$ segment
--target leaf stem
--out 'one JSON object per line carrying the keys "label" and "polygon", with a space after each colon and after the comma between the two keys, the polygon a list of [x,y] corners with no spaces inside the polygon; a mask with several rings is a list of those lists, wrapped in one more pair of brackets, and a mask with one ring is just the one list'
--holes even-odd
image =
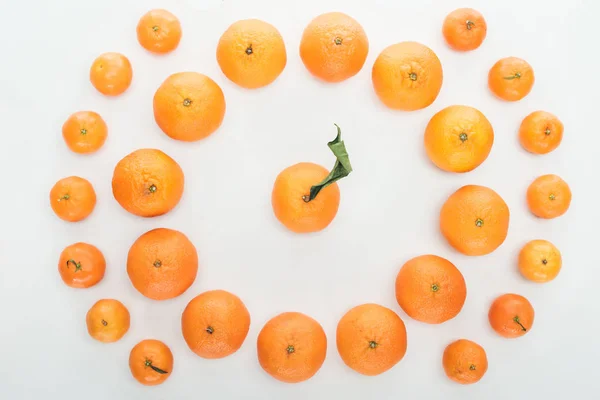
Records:
{"label": "leaf stem", "polygon": [[522,324],[520,321],[519,317],[517,316],[516,315],[513,319],[513,321],[519,325],[522,329],[522,331],[527,331],[527,330]]}
{"label": "leaf stem", "polygon": [[153,365],[151,360],[147,359],[146,358],[145,365],[147,367],[149,367],[156,372],[160,374],[168,374],[168,372],[157,367]]}
{"label": "leaf stem", "polygon": [[327,144],[328,146],[335,156],[336,160],[334,167],[324,180],[310,188],[310,194],[302,197],[305,202],[310,202],[318,195],[321,190],[335,182],[347,176],[352,172],[352,168],[344,142],[341,138],[341,129],[337,124],[333,124],[337,127],[337,135],[335,139]]}

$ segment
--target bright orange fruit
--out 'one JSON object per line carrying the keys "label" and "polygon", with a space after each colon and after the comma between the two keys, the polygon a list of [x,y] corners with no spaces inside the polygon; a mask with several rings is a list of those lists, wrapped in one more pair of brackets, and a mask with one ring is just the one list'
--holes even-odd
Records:
{"label": "bright orange fruit", "polygon": [[448,260],[434,255],[424,255],[413,258],[404,264],[397,275],[395,287],[397,300],[402,309],[412,318],[425,323],[436,324],[442,323],[455,317],[461,310],[466,299],[467,291],[464,278],[460,271]]}
{"label": "bright orange fruit", "polygon": [[499,98],[506,101],[517,101],[525,97],[532,89],[535,79],[534,73],[531,65],[522,59],[514,57],[500,59],[490,70],[488,76],[488,84],[491,91]]}
{"label": "bright orange fruit", "polygon": [[183,336],[190,349],[201,357],[211,359],[223,358],[236,352],[242,345],[248,333],[250,325],[250,314],[241,299],[235,295],[223,290],[214,290],[202,293],[190,301],[183,312],[181,320]]}
{"label": "bright orange fruit", "polygon": [[572,194],[568,185],[563,179],[556,175],[548,174],[536,178],[529,186],[527,192],[527,201],[530,211],[539,218],[550,219],[561,216],[567,212],[571,202]]}
{"label": "bright orange fruit", "polygon": [[50,192],[50,204],[55,214],[63,220],[70,222],[78,222],[88,217],[94,209],[96,204],[96,194],[93,187],[90,182],[83,178],[75,176],[71,176],[60,180],[54,185]]}
{"label": "bright orange fruit", "polygon": [[531,330],[534,320],[535,313],[533,308],[529,301],[523,296],[515,294],[505,294],[498,297],[491,306],[488,315],[489,321],[493,329],[500,335],[506,338],[514,338],[522,336]]}
{"label": "bright orange fruit", "polygon": [[101,251],[96,247],[90,244],[79,242],[66,247],[61,253],[58,264],[58,269],[62,279],[66,285],[75,288],[87,288],[95,285],[103,279],[106,267],[106,261]]}
{"label": "bright orange fruit", "polygon": [[534,282],[542,283],[551,281],[558,275],[562,266],[562,259],[560,251],[551,242],[544,240],[532,240],[525,245],[519,253],[518,266],[521,273],[524,277]]}
{"label": "bright orange fruit", "polygon": [[371,376],[378,375],[390,369],[404,357],[407,347],[407,337],[405,325],[401,318],[393,311],[385,307],[375,304],[364,304],[355,307],[348,311],[339,321],[336,333],[336,343],[339,354],[346,365],[360,374]]}
{"label": "bright orange fruit", "polygon": [[179,19],[169,11],[162,9],[155,9],[149,11],[141,17],[136,28],[138,41],[142,47],[151,52],[161,54],[167,53],[176,49],[182,37],[182,31]]}
{"label": "bright orange fruit", "polygon": [[452,380],[461,384],[472,384],[478,382],[488,370],[488,362],[485,350],[478,344],[469,340],[464,339],[460,339],[449,344],[446,348],[443,354],[442,362],[446,375]]}
{"label": "bright orange fruit", "polygon": [[337,12],[332,12],[317,16],[308,24],[303,33],[300,45],[300,56],[305,66],[312,75],[326,82],[340,82],[357,74],[362,68],[368,55],[369,45],[367,36],[362,26],[353,18],[343,13]]}
{"label": "bright orange fruit", "polygon": [[226,77],[239,86],[250,89],[263,87],[273,82],[285,68],[287,61],[286,49],[282,36],[276,28],[267,22],[255,19],[236,21],[222,34],[217,47],[217,61],[222,71]]}
{"label": "bright orange fruit", "polygon": [[445,18],[442,29],[443,35],[446,41],[451,48],[458,51],[469,51],[477,49],[485,39],[487,31],[487,24],[482,14],[475,10],[470,8],[461,8],[453,11]]}
{"label": "bright orange fruit", "polygon": [[546,154],[556,149],[561,143],[563,135],[564,127],[561,121],[553,114],[543,111],[535,111],[525,117],[521,124],[519,131],[519,136],[520,142],[524,149],[535,154]]}
{"label": "bright orange fruit", "polygon": [[100,115],[92,111],[80,111],[71,115],[64,123],[62,129],[63,138],[68,147],[75,153],[85,154],[95,152],[101,148],[105,142],[107,137],[107,125]]}
{"label": "bright orange fruit", "polygon": [[128,310],[120,301],[112,299],[103,299],[98,301],[91,307],[86,316],[86,323],[88,331],[91,337],[99,341],[107,343],[115,342],[122,338],[129,329],[130,325],[130,315]]}
{"label": "bright orange fruit", "polygon": [[163,383],[172,373],[174,361],[172,353],[168,346],[161,341],[149,339],[141,341],[131,350],[129,358],[129,366],[133,377],[142,384],[148,386],[154,386]]}
{"label": "bright orange fruit", "polygon": [[173,139],[190,142],[200,140],[209,136],[219,128],[224,118],[226,106],[224,94],[218,84],[206,75],[194,72],[181,72],[169,76],[156,91],[153,100],[153,106],[155,121],[164,133]]}
{"label": "bright orange fruit", "polygon": [[94,87],[101,93],[108,96],[116,96],[121,94],[127,90],[131,83],[133,74],[131,65],[127,57],[119,53],[109,52],[111,53],[105,53],[96,58],[91,67],[90,72],[90,80]]}
{"label": "bright orange fruit", "polygon": [[450,172],[467,172],[473,170],[486,160],[491,150],[494,140],[494,132],[492,126],[488,120],[479,110],[466,106],[456,105],[447,107],[434,115],[429,122],[425,131],[424,140],[426,152],[432,162],[441,169]]}
{"label": "bright orange fruit", "polygon": [[428,47],[416,42],[402,42],[390,46],[383,50],[374,63],[372,71],[372,79],[374,90],[382,102],[389,108],[407,111],[412,111],[422,109],[432,104],[438,96],[442,85],[443,77],[442,65],[436,54]]}

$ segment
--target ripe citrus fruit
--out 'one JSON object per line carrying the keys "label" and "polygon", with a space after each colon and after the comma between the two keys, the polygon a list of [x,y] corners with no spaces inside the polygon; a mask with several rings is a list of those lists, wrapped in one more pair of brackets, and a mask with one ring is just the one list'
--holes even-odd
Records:
{"label": "ripe citrus fruit", "polygon": [[519,131],[519,136],[520,142],[524,149],[535,154],[546,154],[556,149],[560,144],[562,140],[564,127],[561,121],[554,115],[550,113],[542,111],[535,111],[528,115],[522,122]]}
{"label": "ripe citrus fruit", "polygon": [[106,261],[101,251],[95,246],[85,243],[79,242],[66,247],[61,253],[58,264],[58,269],[61,277],[65,284],[74,288],[87,288],[95,285],[103,279],[106,267]]}
{"label": "ripe citrus fruit", "polygon": [[278,315],[267,322],[258,335],[257,346],[258,359],[261,366],[268,374],[280,381],[288,383],[298,383],[309,379],[316,374],[321,367],[326,357],[327,345],[327,339],[324,331],[320,324],[309,316],[296,312],[287,312]]}
{"label": "ripe citrus fruit", "polygon": [[136,28],[138,41],[142,47],[151,52],[162,54],[170,52],[176,49],[181,39],[182,33],[181,26],[178,18],[169,11],[162,9],[155,9],[148,12],[141,17]]}
{"label": "ripe citrus fruit", "polygon": [[372,80],[375,92],[382,102],[389,108],[407,111],[412,111],[422,109],[432,104],[437,97],[442,86],[443,76],[442,66],[436,54],[428,47],[416,42],[402,42],[390,46],[383,50],[374,63],[372,71]]}
{"label": "ripe citrus fruit", "polygon": [[357,74],[362,68],[368,55],[369,45],[367,36],[361,25],[354,18],[339,12],[332,12],[317,16],[308,24],[303,33],[300,45],[300,56],[305,66],[312,75],[326,82],[340,82]]}
{"label": "ripe citrus fruit", "polygon": [[184,188],[184,174],[177,162],[160,150],[152,149],[141,149],[133,152],[119,161],[114,170],[112,181],[112,188],[114,197],[121,206],[130,213],[144,217],[152,217],[165,214],[175,207],[180,201]]}
{"label": "ripe citrus fruit", "polygon": [[534,180],[527,189],[527,201],[530,211],[539,218],[550,219],[558,217],[566,213],[570,205],[572,196],[570,188],[566,182],[556,175],[549,174],[541,176]]}
{"label": "ripe citrus fruit", "polygon": [[478,344],[469,340],[464,339],[460,339],[449,344],[446,348],[443,354],[442,362],[446,375],[452,380],[461,384],[472,384],[478,382],[486,372],[488,367],[488,363],[485,350]]}
{"label": "ripe citrus fruit", "polygon": [[91,67],[90,72],[90,80],[94,87],[101,93],[108,96],[116,96],[121,94],[127,90],[131,83],[133,74],[131,65],[127,57],[119,53],[110,52],[103,54],[96,58]]}
{"label": "ripe citrus fruit", "polygon": [[142,384],[148,386],[153,386],[161,384],[171,375],[173,368],[173,356],[171,351],[167,345],[160,341],[148,339],[140,342],[134,346],[130,353],[129,360],[129,366],[133,377]]}
{"label": "ripe citrus fruit", "polygon": [[278,220],[291,231],[298,233],[316,232],[324,229],[331,223],[338,211],[340,199],[340,192],[338,186],[335,182],[351,173],[352,167],[344,143],[341,139],[341,129],[337,127],[338,133],[335,139],[327,144],[336,157],[336,162],[330,174],[323,166],[311,163],[300,163],[288,167],[277,176],[272,193],[272,205],[274,213]]}
{"label": "ripe citrus fruit", "polygon": [[346,365],[360,374],[371,376],[380,374],[390,369],[404,357],[407,347],[407,337],[405,325],[398,315],[388,308],[375,304],[364,304],[355,307],[348,311],[339,321],[336,333],[336,341],[338,352]]}
{"label": "ripe citrus fruit", "polygon": [[236,21],[222,34],[217,47],[217,61],[222,71],[226,77],[239,86],[250,89],[263,87],[273,82],[285,68],[287,61],[286,49],[282,36],[276,28],[267,22],[255,19]]}
{"label": "ripe citrus fruit", "polygon": [[68,147],[75,153],[85,154],[95,152],[101,148],[105,142],[107,137],[107,125],[100,115],[92,111],[80,111],[71,115],[64,123],[62,129],[63,138]]}
{"label": "ripe citrus fruit", "polygon": [[127,260],[127,272],[134,287],[143,295],[153,300],[164,300],[176,297],[185,292],[192,284],[196,278],[198,267],[198,258],[196,248],[183,233],[172,229],[160,228],[147,232],[139,237],[130,248]]}
{"label": "ripe citrus fruit", "polygon": [[534,282],[543,283],[553,280],[559,273],[562,266],[562,259],[560,251],[551,242],[544,240],[532,240],[523,247],[520,252],[518,262],[518,266],[521,273],[524,277]]}
{"label": "ripe citrus fruit", "polygon": [[469,51],[477,49],[485,39],[487,31],[487,24],[482,14],[475,10],[470,8],[461,8],[453,11],[445,18],[442,29],[443,35],[446,41],[451,48],[458,51]]}
{"label": "ripe citrus fruit", "polygon": [[493,329],[500,335],[506,338],[514,338],[522,336],[529,332],[534,322],[534,310],[531,304],[525,297],[515,294],[505,294],[498,297],[491,306],[488,315],[489,321]]}
{"label": "ripe citrus fruit", "polygon": [[156,91],[153,101],[153,106],[155,121],[164,133],[174,139],[188,142],[197,141],[207,137],[219,128],[224,118],[226,107],[224,95],[220,87],[208,76],[194,72],[181,72],[169,76]]}
{"label": "ripe citrus fruit", "polygon": [[112,299],[103,299],[98,301],[91,307],[86,316],[86,323],[89,335],[98,341],[108,343],[117,341],[122,338],[129,329],[130,325],[130,315],[128,310],[120,301]]}
{"label": "ripe citrus fruit", "polygon": [[488,76],[488,84],[490,89],[498,98],[508,101],[518,101],[527,95],[532,89],[535,79],[533,69],[525,60],[514,57],[500,59],[490,70]]}
{"label": "ripe citrus fruit", "polygon": [[465,281],[462,274],[449,260],[433,255],[424,255],[413,258],[404,264],[397,275],[395,286],[397,300],[399,305],[410,317],[422,322],[433,324],[442,323],[455,317],[461,310],[465,302],[467,291]]}
{"label": "ripe citrus fruit", "polygon": [[211,359],[223,358],[236,352],[242,345],[248,333],[250,325],[250,314],[242,301],[235,295],[223,290],[215,290],[202,293],[190,301],[183,312],[181,321],[183,336],[190,349],[201,357]]}
{"label": "ripe citrus fruit", "polygon": [[467,172],[473,170],[486,160],[491,150],[494,140],[494,131],[489,121],[481,112],[474,108],[466,106],[457,105],[445,108],[434,115],[429,122],[425,131],[424,140],[426,152],[433,163],[441,169],[450,172]]}
{"label": "ripe citrus fruit", "polygon": [[440,214],[440,228],[442,233],[447,240],[455,249],[464,254],[473,256],[489,254],[501,245],[507,237],[510,215],[508,207],[502,198],[493,190],[483,186],[467,185],[459,189],[449,197],[442,207]]}
{"label": "ripe citrus fruit", "polygon": [[60,180],[54,185],[50,192],[50,204],[55,214],[63,220],[70,222],[78,222],[88,217],[94,209],[96,204],[96,194],[93,187],[90,182],[83,178],[75,176],[71,176]]}

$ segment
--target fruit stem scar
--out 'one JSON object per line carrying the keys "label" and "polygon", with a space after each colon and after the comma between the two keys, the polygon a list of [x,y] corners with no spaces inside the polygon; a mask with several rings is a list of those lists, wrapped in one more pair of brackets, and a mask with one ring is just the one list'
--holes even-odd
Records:
{"label": "fruit stem scar", "polygon": [[157,189],[156,185],[152,184],[148,189],[150,193],[154,193],[158,190]]}
{"label": "fruit stem scar", "polygon": [[431,285],[431,289],[433,292],[437,292],[439,289],[439,285],[436,283],[435,283]]}
{"label": "fruit stem scar", "polygon": [[156,367],[153,365],[151,360],[147,359],[146,358],[144,365],[146,366],[144,367],[149,367],[156,372],[160,374],[167,374],[168,372],[157,367]]}
{"label": "fruit stem scar", "polygon": [[542,259],[542,264],[547,265],[548,262],[547,259]]}
{"label": "fruit stem scar", "polygon": [[377,342],[372,340],[372,341],[369,342],[369,348],[374,349],[379,346]]}
{"label": "fruit stem scar", "polygon": [[289,354],[291,354],[295,352],[295,349],[293,345],[288,345],[287,349],[286,347],[286,352]]}
{"label": "fruit stem scar", "polygon": [[337,127],[337,135],[334,140],[327,144],[329,148],[336,157],[336,161],[333,168],[327,176],[319,183],[310,187],[310,194],[302,196],[302,200],[307,203],[313,200],[319,193],[323,189],[335,182],[347,176],[352,172],[352,168],[344,142],[341,138],[341,129],[337,124],[333,124]]}
{"label": "fruit stem scar", "polygon": [[467,30],[471,30],[474,25],[475,27],[475,23],[473,21],[467,20],[466,22],[466,26]]}
{"label": "fruit stem scar", "polygon": [[413,72],[412,71],[409,75],[409,79],[413,81],[416,81],[417,79],[417,74]]}
{"label": "fruit stem scar", "polygon": [[335,44],[337,45],[341,45],[343,41],[341,37],[336,37],[334,41]]}
{"label": "fruit stem scar", "polygon": [[192,104],[192,100],[188,98],[185,98],[183,101],[183,105],[186,107],[190,106]]}
{"label": "fruit stem scar", "polygon": [[70,263],[72,263],[75,267],[75,272],[76,272],[82,269],[81,263],[79,263],[72,259],[71,259],[66,262],[67,268],[68,268]]}
{"label": "fruit stem scar", "polygon": [[504,77],[504,79],[509,80],[517,79],[521,78],[521,73],[519,72],[515,73],[514,75],[510,76]]}
{"label": "fruit stem scar", "polygon": [[249,55],[253,54],[252,44],[249,44],[245,51],[246,54]]}
{"label": "fruit stem scar", "polygon": [[87,129],[83,128],[80,130],[80,132],[82,135],[86,135],[87,133]]}
{"label": "fruit stem scar", "polygon": [[208,326],[205,330],[208,334],[213,334],[214,332],[214,328],[212,326]]}
{"label": "fruit stem scar", "polygon": [[63,200],[68,200],[70,199],[70,195],[68,194],[66,194],[64,195],[58,199],[59,202]]}
{"label": "fruit stem scar", "polygon": [[551,130],[548,128],[546,128],[545,132],[544,132],[546,136],[549,136],[551,134]]}
{"label": "fruit stem scar", "polygon": [[481,218],[477,218],[475,222],[475,225],[478,227],[482,227],[484,223],[484,222]]}
{"label": "fruit stem scar", "polygon": [[103,326],[107,326],[108,324],[106,320],[102,319],[101,322]]}
{"label": "fruit stem scar", "polygon": [[459,139],[463,142],[467,141],[468,139],[468,135],[464,132],[459,135]]}
{"label": "fruit stem scar", "polygon": [[476,370],[476,366],[473,364],[472,363],[469,367],[470,370],[472,371]]}
{"label": "fruit stem scar", "polygon": [[549,197],[550,200],[555,200],[556,196],[554,194],[550,194]]}
{"label": "fruit stem scar", "polygon": [[154,267],[159,268],[162,266],[162,262],[161,261],[157,259],[153,264]]}
{"label": "fruit stem scar", "polygon": [[159,29],[160,28],[156,25],[152,27],[152,30],[155,32],[157,32]]}
{"label": "fruit stem scar", "polygon": [[520,321],[519,317],[517,316],[516,315],[513,319],[514,322],[516,323],[521,327],[522,331],[527,331],[527,330],[522,324]]}

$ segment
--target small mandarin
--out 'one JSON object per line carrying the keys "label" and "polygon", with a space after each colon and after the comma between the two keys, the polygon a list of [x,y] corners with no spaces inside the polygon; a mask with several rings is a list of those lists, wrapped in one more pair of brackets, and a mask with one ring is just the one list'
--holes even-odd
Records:
{"label": "small mandarin", "polygon": [[275,81],[284,69],[287,62],[286,48],[282,36],[276,28],[267,22],[255,19],[236,21],[222,34],[217,47],[217,61],[222,71],[227,78],[239,86],[250,89],[264,87]]}
{"label": "small mandarin", "polygon": [[198,268],[198,255],[195,247],[183,233],[172,229],[158,228],[145,233],[138,238],[130,248],[127,258],[127,272],[133,286],[143,295],[154,300],[164,300],[176,297],[185,292],[196,279]]}
{"label": "small mandarin", "polygon": [[71,176],[60,180],[54,185],[50,192],[50,204],[55,214],[63,220],[70,222],[78,222],[88,217],[94,209],[96,204],[96,194],[93,187],[90,182],[83,178],[75,176]]}
{"label": "small mandarin", "polygon": [[131,65],[127,57],[119,53],[109,52],[111,53],[104,53],[94,60],[90,70],[90,80],[94,87],[101,93],[108,96],[116,96],[121,94],[127,90],[131,83],[133,74]]}
{"label": "small mandarin", "polygon": [[367,36],[361,25],[353,18],[343,13],[337,12],[332,12],[317,16],[308,24],[303,33],[300,45],[300,56],[307,70],[314,76],[326,82],[341,82],[356,75],[362,68],[368,55],[369,45]]}
{"label": "small mandarin", "polygon": [[89,335],[98,341],[108,343],[117,341],[122,338],[129,329],[130,325],[130,315],[128,310],[120,301],[112,299],[103,299],[98,301],[91,307],[86,316],[86,323]]}
{"label": "small mandarin", "polygon": [[563,135],[564,127],[561,121],[553,114],[543,111],[535,111],[525,117],[521,124],[519,131],[519,136],[520,142],[524,149],[533,154],[546,154],[556,149],[561,143]]}
{"label": "small mandarin", "polygon": [[96,247],[90,244],[79,242],[66,247],[61,253],[58,264],[58,269],[62,279],[66,285],[75,288],[87,288],[95,285],[103,279],[106,267],[106,261],[101,251]]}
{"label": "small mandarin", "polygon": [[129,360],[129,366],[133,377],[140,383],[147,386],[153,386],[161,384],[171,375],[174,362],[172,353],[168,346],[162,342],[157,340],[148,339],[140,342],[134,346],[130,353]]}
{"label": "small mandarin", "polygon": [[467,291],[464,278],[460,271],[448,260],[434,255],[424,255],[413,258],[404,264],[397,275],[395,287],[397,300],[402,309],[412,318],[425,323],[436,324],[442,323],[455,317],[461,310],[466,299]]}
{"label": "small mandarin", "polygon": [[226,107],[224,94],[218,84],[206,75],[194,72],[181,72],[169,76],[156,91],[153,100],[153,110],[156,123],[165,134],[174,139],[189,142],[197,141],[208,137],[220,127],[224,119]]}
{"label": "small mandarin", "polygon": [[136,28],[138,41],[142,47],[151,52],[161,54],[167,53],[176,49],[182,37],[182,31],[179,19],[169,11],[162,9],[155,9],[149,11],[141,17]]}
{"label": "small mandarin", "polygon": [[484,375],[487,371],[488,367],[488,362],[485,350],[478,344],[469,340],[461,339],[449,344],[444,351],[442,361],[443,367],[448,378],[460,384],[472,384],[478,382]]}
{"label": "small mandarin", "polygon": [[390,46],[383,50],[377,58],[372,69],[372,81],[375,92],[381,101],[389,108],[398,110],[411,111],[426,108],[434,102],[438,95],[442,86],[443,76],[442,66],[436,54],[428,47],[416,42],[402,42]]}
{"label": "small mandarin", "polygon": [[525,97],[532,89],[535,79],[534,73],[532,67],[525,60],[514,57],[500,59],[490,70],[488,76],[488,84],[491,91],[499,98],[506,101],[518,101]]}
{"label": "small mandarin", "polygon": [[448,45],[453,49],[459,51],[469,51],[477,49],[485,39],[487,31],[487,24],[482,14],[475,10],[470,8],[461,8],[453,11],[445,18],[442,29],[443,35]]}
{"label": "small mandarin", "polygon": [[531,330],[534,320],[534,310],[531,304],[525,297],[515,294],[504,294],[496,299],[491,306],[488,315],[489,321],[493,329],[500,335],[506,338],[514,338],[522,336]]}
{"label": "small mandarin", "polygon": [[427,126],[424,137],[425,148],[428,156],[433,163],[441,169],[450,172],[467,172],[473,170],[486,160],[491,150],[494,140],[494,132],[492,126],[486,117],[478,110],[472,107],[455,105],[448,107],[440,111],[433,116]]}
{"label": "small mandarin", "polygon": [[119,161],[115,167],[112,180],[112,189],[115,200],[127,211],[135,215],[145,217],[153,217],[166,214],[178,204],[183,194],[184,188],[184,174],[179,164],[168,155],[157,149],[140,149],[131,153]]}
{"label": "small mandarin", "polygon": [[201,357],[211,359],[223,358],[236,352],[241,347],[247,336],[250,325],[250,314],[242,301],[234,294],[221,290],[214,290],[200,294],[190,301],[183,312],[181,321],[183,336],[190,349]]}
{"label": "small mandarin", "polygon": [[63,138],[68,147],[75,153],[85,154],[95,152],[101,148],[105,142],[107,137],[107,125],[100,115],[92,111],[80,111],[71,115],[64,123],[62,129]]}
{"label": "small mandarin", "polygon": [[296,383],[308,380],[318,372],[325,360],[327,349],[327,339],[324,331],[320,324],[309,316],[296,312],[285,312],[268,321],[259,333],[257,341],[257,353],[259,362],[264,371],[277,380],[288,383]]}
{"label": "small mandarin", "polygon": [[524,277],[534,282],[541,283],[548,282],[554,279],[559,273],[562,266],[562,259],[560,251],[551,242],[544,240],[532,240],[525,245],[520,251],[518,261],[518,266],[521,273]]}
{"label": "small mandarin", "polygon": [[566,213],[571,203],[572,193],[567,183],[557,175],[548,174],[538,177],[529,186],[527,192],[527,201],[530,211],[539,218],[550,219],[558,217]]}
{"label": "small mandarin", "polygon": [[493,190],[483,186],[473,185],[467,185],[459,189],[446,200],[440,212],[440,230],[450,245],[463,254],[472,256],[485,255],[495,251],[504,241],[508,233],[510,214],[508,206],[500,196]]}
{"label": "small mandarin", "polygon": [[390,369],[404,357],[407,347],[407,335],[404,323],[396,313],[385,307],[375,304],[364,304],[355,307],[348,311],[339,321],[336,332],[336,345],[341,358],[348,367],[363,375],[372,376],[378,375]]}

